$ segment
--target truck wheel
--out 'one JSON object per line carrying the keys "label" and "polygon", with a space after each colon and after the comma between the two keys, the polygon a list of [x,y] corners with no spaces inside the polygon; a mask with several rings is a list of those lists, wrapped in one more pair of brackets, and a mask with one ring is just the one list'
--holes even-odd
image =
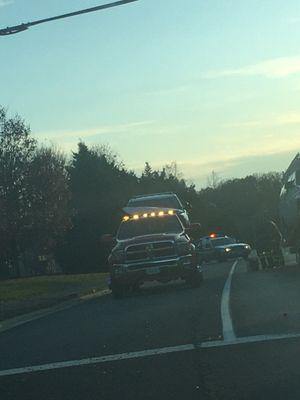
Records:
{"label": "truck wheel", "polygon": [[190,286],[194,288],[198,288],[200,287],[202,283],[204,278],[203,277],[203,272],[201,271],[196,271],[192,273],[191,273],[187,280],[186,281]]}

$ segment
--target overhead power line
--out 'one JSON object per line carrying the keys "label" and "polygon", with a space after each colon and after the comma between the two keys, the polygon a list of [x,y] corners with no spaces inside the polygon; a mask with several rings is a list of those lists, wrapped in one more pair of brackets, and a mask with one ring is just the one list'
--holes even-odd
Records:
{"label": "overhead power line", "polygon": [[134,2],[139,0],[121,0],[101,5],[73,12],[52,17],[48,18],[20,24],[15,26],[5,28],[0,30],[0,36],[4,36],[13,34],[21,32],[26,30],[32,26],[60,19],[67,18],[87,13],[89,13],[110,8],[119,6]]}

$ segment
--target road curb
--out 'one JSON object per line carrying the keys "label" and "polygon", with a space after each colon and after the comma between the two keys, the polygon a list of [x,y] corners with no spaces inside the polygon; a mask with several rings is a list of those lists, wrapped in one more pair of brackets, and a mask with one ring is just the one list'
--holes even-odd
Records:
{"label": "road curb", "polygon": [[68,309],[80,304],[105,295],[110,293],[109,289],[106,289],[93,293],[78,297],[78,298],[61,302],[53,306],[28,313],[17,316],[6,320],[0,321],[0,334],[7,331],[19,326],[55,313],[61,311]]}

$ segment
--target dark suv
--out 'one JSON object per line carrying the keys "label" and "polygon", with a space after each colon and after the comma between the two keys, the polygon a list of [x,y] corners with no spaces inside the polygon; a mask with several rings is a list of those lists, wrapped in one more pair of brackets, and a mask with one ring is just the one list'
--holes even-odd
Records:
{"label": "dark suv", "polygon": [[154,211],[153,208],[148,212],[144,210],[142,214],[126,215],[119,228],[116,239],[116,244],[109,257],[110,271],[111,280],[110,285],[114,297],[122,297],[128,290],[137,288],[146,281],[155,281],[166,283],[172,280],[180,278],[184,280],[192,286],[198,287],[203,279],[202,269],[198,264],[198,254],[188,234],[192,227],[185,229],[176,212],[172,210],[160,210]]}

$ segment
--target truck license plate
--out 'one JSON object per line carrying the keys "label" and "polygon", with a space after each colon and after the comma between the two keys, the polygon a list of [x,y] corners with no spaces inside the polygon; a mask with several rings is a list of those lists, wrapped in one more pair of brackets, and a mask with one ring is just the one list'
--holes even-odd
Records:
{"label": "truck license plate", "polygon": [[153,268],[148,268],[146,271],[148,275],[152,275],[159,274],[160,272],[160,268],[156,267],[151,267]]}

